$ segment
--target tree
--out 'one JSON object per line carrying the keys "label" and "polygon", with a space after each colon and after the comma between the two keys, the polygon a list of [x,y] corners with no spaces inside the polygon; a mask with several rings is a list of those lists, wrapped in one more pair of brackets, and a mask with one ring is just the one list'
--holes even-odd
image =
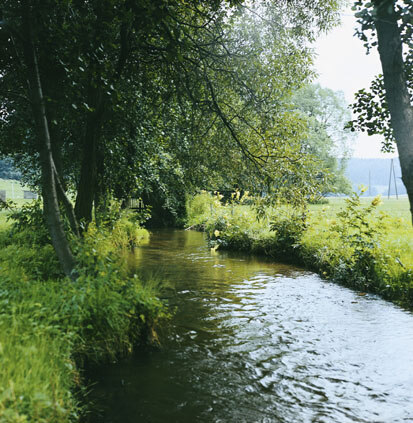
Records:
{"label": "tree", "polygon": [[413,31],[413,2],[409,0],[400,1],[390,0],[374,0],[367,3],[356,1],[353,7],[361,27],[358,34],[368,49],[377,46],[382,66],[383,74],[378,76],[371,86],[370,91],[362,90],[357,93],[356,101],[352,108],[359,116],[349,125],[354,129],[361,129],[366,131],[370,134],[378,133],[385,137],[384,150],[388,151],[392,149],[395,141],[399,155],[403,182],[407,190],[413,222],[413,93],[413,51],[412,47]]}
{"label": "tree", "polygon": [[348,122],[351,116],[342,92],[336,92],[327,88],[322,88],[318,83],[305,86],[293,95],[292,102],[294,107],[304,116],[307,126],[307,132],[303,144],[303,149],[316,157],[320,160],[320,172],[326,172],[330,175],[329,182],[322,190],[323,194],[334,192],[348,194],[351,192],[351,185],[344,174],[347,161],[351,154],[350,145],[352,134],[349,129],[344,129],[345,124]]}
{"label": "tree", "polygon": [[[286,108],[284,99],[293,89],[310,76],[311,53],[306,44],[319,30],[331,24],[337,13],[337,1],[284,0],[274,3],[264,2],[255,8],[243,6],[241,1],[225,1],[113,0],[70,1],[60,0],[4,0],[1,6],[0,53],[0,150],[2,154],[13,157],[26,178],[39,187],[44,200],[44,211],[53,243],[66,274],[71,274],[74,264],[62,225],[61,204],[74,232],[78,233],[78,221],[91,222],[93,209],[103,208],[105,196],[116,193],[120,196],[133,190],[149,192],[153,190],[165,197],[174,192],[179,196],[179,182],[200,186],[204,177],[198,167],[222,175],[240,162],[248,163],[255,178],[262,169],[267,176],[285,173],[290,181],[296,177],[310,188],[312,169],[296,146],[302,121]],[[226,167],[218,169],[214,159],[227,153]],[[74,210],[66,194],[69,190],[76,198]],[[194,154],[198,156],[201,163],[194,162]],[[260,32],[257,22],[263,23]]]}
{"label": "tree", "polygon": [[21,176],[20,172],[16,170],[12,160],[8,159],[3,159],[5,160],[0,160],[0,178],[5,179],[13,179],[18,180],[22,177]]}
{"label": "tree", "polygon": [[[33,27],[33,13],[32,4],[22,0],[19,9],[21,19],[19,32],[14,28],[10,28],[10,38],[18,33],[22,49],[22,61],[26,67],[27,93],[34,123],[34,131],[36,135],[40,166],[42,173],[42,191],[44,214],[53,245],[63,270],[67,276],[74,278],[74,271],[75,261],[64,230],[63,223],[59,210],[57,194],[60,181],[53,158],[49,128],[49,124],[46,112],[45,100],[41,81],[37,54],[35,47],[35,37]],[[7,23],[2,26],[7,26]]]}

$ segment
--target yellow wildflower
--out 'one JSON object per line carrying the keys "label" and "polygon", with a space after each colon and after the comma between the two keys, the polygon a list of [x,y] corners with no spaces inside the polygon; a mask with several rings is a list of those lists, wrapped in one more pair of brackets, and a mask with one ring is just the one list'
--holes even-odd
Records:
{"label": "yellow wildflower", "polygon": [[375,207],[381,204],[382,203],[381,198],[380,196],[376,196],[372,201],[371,204]]}

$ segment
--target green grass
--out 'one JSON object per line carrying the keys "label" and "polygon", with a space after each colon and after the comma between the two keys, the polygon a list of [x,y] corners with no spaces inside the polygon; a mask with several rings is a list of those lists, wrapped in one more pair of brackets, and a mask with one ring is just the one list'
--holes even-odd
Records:
{"label": "green grass", "polygon": [[[18,208],[24,205],[32,202],[32,200],[24,199],[23,190],[30,190],[27,186],[21,185],[19,181],[13,180],[4,179],[0,179],[0,190],[6,190],[6,199],[14,202]],[[7,228],[9,225],[7,218],[8,212],[0,209],[0,230]]]}
{"label": "green grass", "polygon": [[[377,210],[389,214],[393,218],[400,218],[409,223],[411,222],[411,218],[408,199],[407,196],[400,196],[398,200],[391,196],[389,200],[387,197],[381,197],[381,204],[377,208]],[[328,199],[328,204],[310,205],[309,208],[312,211],[318,211],[325,209],[333,215],[335,215],[341,208],[345,206],[345,198],[341,197],[340,198],[332,197]],[[366,205],[373,200],[374,197],[365,197],[361,197],[361,202]]]}
{"label": "green grass", "polygon": [[9,222],[7,221],[7,217],[8,213],[4,211],[0,211],[0,231],[8,227],[9,226]]}
{"label": "green grass", "polygon": [[[383,252],[399,260],[408,268],[413,268],[413,227],[411,221],[410,207],[407,197],[402,197],[397,200],[394,198],[381,198],[381,202],[376,209],[379,214],[381,212],[389,216],[384,221],[386,233],[383,240],[382,245]],[[345,198],[330,198],[328,204],[322,205],[310,205],[310,225],[308,237],[328,238],[328,228],[336,222],[337,213],[345,206]],[[367,205],[373,200],[373,197],[361,197],[362,204]]]}
{"label": "green grass", "polygon": [[19,183],[21,182],[15,180],[1,179],[0,179],[0,190],[5,190],[6,192],[6,199],[14,201],[19,200],[23,200],[24,196],[23,191],[26,190],[30,191],[30,188],[27,187]]}
{"label": "green grass", "polygon": [[[138,227],[124,217],[115,223],[113,230],[96,228],[94,224],[90,225],[82,240],[72,240],[72,247],[77,256],[79,277],[75,284],[62,276],[52,247],[47,241],[47,233],[44,228],[6,226],[0,232],[0,423],[66,423],[78,421],[85,408],[82,383],[78,370],[85,361],[92,362],[112,361],[118,357],[130,353],[134,347],[152,335],[154,326],[167,317],[165,307],[157,297],[152,286],[143,284],[135,275],[130,275],[127,264],[130,246],[148,241],[148,231]],[[0,222],[5,222],[3,212]]]}
{"label": "green grass", "polygon": [[[311,205],[306,226],[303,225],[301,212],[284,206],[276,208],[264,207],[265,213],[257,220],[258,209],[247,204],[252,203],[250,198],[242,204],[223,206],[216,198],[204,193],[187,202],[188,216],[188,226],[204,229],[207,233],[212,247],[231,249],[271,256],[275,259],[303,265],[321,274],[325,277],[361,291],[373,292],[413,310],[413,232],[407,199],[386,199],[370,212],[366,212],[373,199],[365,198],[355,199],[357,205],[350,213],[345,198],[331,199],[327,205]],[[342,224],[337,213],[345,208],[351,217],[348,223]],[[358,218],[355,209],[361,210]],[[381,217],[383,211],[387,216]]]}
{"label": "green grass", "polygon": [[[382,243],[382,248],[386,253],[398,259],[408,268],[413,268],[413,227],[411,221],[410,205],[406,196],[401,196],[398,200],[393,197],[389,199],[382,197],[381,202],[377,207],[377,213],[384,213],[389,217],[384,220],[386,234]],[[310,205],[310,232],[315,236],[322,236],[326,231],[330,225],[336,221],[337,213],[342,210],[346,203],[344,198],[330,198],[328,204],[322,205]],[[374,197],[361,197],[361,203],[367,206],[372,201]]]}
{"label": "green grass", "polygon": [[65,422],[74,421],[80,410],[78,403],[73,394],[78,378],[71,354],[75,337],[73,332],[62,330],[56,323],[56,309],[52,315],[56,300],[56,282],[50,282],[47,287],[37,283],[23,286],[20,292],[22,296],[17,299],[13,288],[2,286],[0,324],[0,358],[1,362],[0,383],[0,419],[1,423],[40,422]]}

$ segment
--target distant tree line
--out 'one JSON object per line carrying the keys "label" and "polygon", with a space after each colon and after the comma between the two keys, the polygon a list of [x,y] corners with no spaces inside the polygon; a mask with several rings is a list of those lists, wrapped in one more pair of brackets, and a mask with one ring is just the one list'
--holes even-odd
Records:
{"label": "distant tree line", "polygon": [[7,159],[0,160],[0,179],[7,179],[20,180],[21,178],[21,172],[14,167],[13,162],[11,159]]}

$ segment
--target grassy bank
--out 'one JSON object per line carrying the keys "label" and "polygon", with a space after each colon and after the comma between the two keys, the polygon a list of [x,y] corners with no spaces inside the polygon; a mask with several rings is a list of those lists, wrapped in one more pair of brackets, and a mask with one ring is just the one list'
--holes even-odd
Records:
{"label": "grassy bank", "polygon": [[103,362],[130,353],[134,347],[149,337],[157,323],[166,317],[165,307],[156,296],[151,287],[140,282],[136,276],[128,272],[127,260],[131,246],[145,242],[148,238],[147,231],[136,226],[125,217],[98,230],[92,223],[81,242],[73,238],[72,245],[77,257],[79,278],[76,283],[72,283],[61,275],[55,254],[49,242],[47,232],[36,223],[39,214],[38,210],[31,213],[33,218],[24,225],[5,223],[4,212],[0,216],[0,423],[47,422],[56,423],[77,421],[84,410],[83,388],[79,370],[86,361]]}
{"label": "grassy bank", "polygon": [[233,204],[224,205],[214,196],[204,193],[188,201],[188,225],[204,229],[207,233],[212,247],[216,248],[237,250],[270,256],[274,259],[303,265],[319,273],[324,277],[361,291],[376,293],[405,307],[413,309],[413,235],[407,199],[395,200],[384,200],[363,198],[356,194],[348,199],[331,199],[328,204],[311,206],[305,215],[300,211],[284,206],[264,206],[250,198],[234,199]]}

